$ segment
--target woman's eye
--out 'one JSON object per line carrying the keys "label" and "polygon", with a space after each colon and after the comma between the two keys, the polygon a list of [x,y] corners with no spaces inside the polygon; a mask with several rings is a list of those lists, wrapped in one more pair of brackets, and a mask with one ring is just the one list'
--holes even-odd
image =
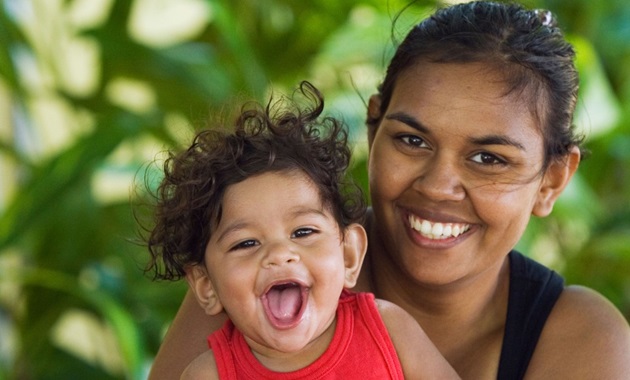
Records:
{"label": "woman's eye", "polygon": [[233,251],[241,249],[245,249],[253,247],[259,245],[258,241],[251,239],[249,240],[245,240],[240,242],[236,244],[230,248],[230,251]]}
{"label": "woman's eye", "polygon": [[300,238],[309,236],[317,231],[311,228],[300,228],[293,232],[291,236],[293,238]]}
{"label": "woman's eye", "polygon": [[420,147],[426,145],[425,141],[421,138],[417,136],[413,135],[403,135],[398,137],[402,142],[410,146],[415,147]]}
{"label": "woman's eye", "polygon": [[472,157],[472,161],[482,164],[489,165],[500,165],[505,164],[505,161],[501,159],[495,155],[485,152],[481,152],[481,153],[476,154]]}

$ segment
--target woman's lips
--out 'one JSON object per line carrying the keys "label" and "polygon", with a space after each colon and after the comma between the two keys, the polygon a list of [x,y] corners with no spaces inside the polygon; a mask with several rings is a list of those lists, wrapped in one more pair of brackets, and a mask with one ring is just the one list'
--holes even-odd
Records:
{"label": "woman's lips", "polygon": [[408,222],[410,227],[424,237],[434,240],[441,240],[455,238],[469,230],[471,226],[465,223],[450,223],[432,222],[428,220],[420,218],[412,214],[408,214]]}

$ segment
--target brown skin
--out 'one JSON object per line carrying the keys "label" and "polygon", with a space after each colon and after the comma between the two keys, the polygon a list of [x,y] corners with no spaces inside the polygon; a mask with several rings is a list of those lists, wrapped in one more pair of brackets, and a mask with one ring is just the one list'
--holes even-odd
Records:
{"label": "brown skin", "polygon": [[[374,212],[367,225],[369,247],[357,289],[373,291],[376,295],[405,309],[422,327],[441,353],[464,379],[496,379],[507,309],[509,281],[509,264],[506,256],[521,236],[531,215],[543,217],[550,213],[554,203],[577,169],[580,157],[576,146],[562,160],[555,160],[545,172],[539,173],[543,160],[541,128],[519,97],[502,96],[501,78],[480,64],[421,64],[402,73],[385,115],[379,115],[379,97],[371,98],[369,112],[372,117],[384,116],[380,124],[369,132],[371,189]],[[526,375],[527,379],[627,379],[630,372],[630,328],[621,313],[606,299],[592,290],[577,286],[568,286],[561,295],[546,323]],[[205,316],[192,297],[188,294],[156,358],[150,379],[178,378],[186,364],[206,349],[205,336],[220,326],[222,321]],[[435,242],[418,236],[407,223],[409,213],[432,222],[466,224],[471,228],[459,237]],[[488,135],[503,137],[488,145]],[[425,128],[418,131],[417,123]],[[495,143],[509,141],[517,144]]]}
{"label": "brown skin", "polygon": [[[532,213],[543,215],[548,212],[577,166],[579,153],[573,159],[573,168],[557,165],[543,175],[539,174],[543,159],[543,141],[532,115],[519,99],[505,96],[502,80],[481,65],[421,64],[403,72],[393,93],[390,104],[377,128],[369,131],[370,153],[369,172],[374,218],[370,242],[373,288],[377,290],[377,296],[392,301],[407,310],[426,330],[440,351],[464,378],[495,378],[500,354],[508,300],[509,270],[506,255],[522,235]],[[466,226],[467,231],[454,239],[428,239],[409,227],[409,215],[433,223]],[[378,117],[379,99],[373,97],[370,106],[371,116]]]}
{"label": "brown skin", "polygon": [[[325,352],[333,338],[338,296],[344,287],[353,287],[356,283],[366,250],[367,238],[364,228],[355,222],[341,230],[331,210],[324,205],[313,181],[303,172],[269,172],[254,176],[227,187],[223,197],[221,219],[214,228],[206,248],[204,263],[188,270],[187,279],[199,302],[209,315],[215,315],[224,310],[242,333],[252,352],[261,364],[274,371],[283,372],[295,371],[312,363]],[[274,283],[290,281],[300,282],[305,288],[301,322],[289,329],[281,330],[270,321],[266,308],[265,294]]]}
{"label": "brown skin", "polygon": [[[452,379],[460,379],[453,369],[446,364],[441,354],[430,341],[428,337],[412,317],[401,308],[390,302],[376,299],[376,305],[399,355],[399,359],[403,368],[405,379],[415,380]],[[203,353],[194,360],[183,372],[181,379],[194,380],[207,380],[218,379],[216,364],[212,351],[206,349]],[[154,369],[151,377],[158,378]],[[173,378],[177,378],[177,374],[172,374]],[[168,378],[160,375],[159,378]]]}
{"label": "brown skin", "polygon": [[[302,172],[270,172],[250,177],[241,182],[228,186],[222,201],[222,217],[215,227],[206,248],[204,264],[189,266],[186,277],[199,303],[208,315],[213,316],[225,311],[243,335],[252,352],[261,364],[275,372],[292,372],[306,367],[316,361],[328,348],[335,334],[337,300],[342,289],[355,287],[367,248],[367,233],[361,225],[354,223],[344,227],[342,237],[339,225],[329,209],[325,207],[311,179]],[[396,350],[406,379],[460,379],[411,315],[398,306],[384,300],[377,300],[376,304]],[[272,284],[288,279],[299,282],[309,289],[304,304],[303,318],[299,324],[287,330],[278,330],[270,321],[265,308],[265,293]],[[197,357],[184,371],[181,379],[208,379],[217,377],[216,360],[209,350]]]}
{"label": "brown skin", "polygon": [[[580,157],[577,146],[563,159],[553,161],[543,174],[539,174],[543,159],[543,139],[536,119],[518,96],[506,96],[501,77],[481,64],[419,64],[402,73],[381,123],[369,133],[370,152],[369,173],[374,212],[373,222],[369,227],[369,252],[366,259],[371,287],[377,296],[398,304],[414,316],[444,356],[464,379],[496,378],[507,309],[509,281],[509,265],[506,255],[520,238],[531,215],[546,217],[577,168]],[[545,327],[526,376],[530,378],[625,378],[630,372],[630,363],[622,358],[630,358],[630,330],[623,316],[598,293],[578,287],[568,287],[562,294]],[[457,238],[437,242],[423,238],[409,228],[408,214],[434,222],[467,224],[471,229]],[[379,98],[372,97],[369,116],[379,118]]]}
{"label": "brown skin", "polygon": [[[149,379],[158,380],[179,379],[186,367],[196,358],[208,351],[207,335],[221,328],[227,318],[225,313],[210,317],[206,314],[197,301],[193,292],[189,290],[161,345],[150,372]],[[200,363],[204,361],[200,359]]]}

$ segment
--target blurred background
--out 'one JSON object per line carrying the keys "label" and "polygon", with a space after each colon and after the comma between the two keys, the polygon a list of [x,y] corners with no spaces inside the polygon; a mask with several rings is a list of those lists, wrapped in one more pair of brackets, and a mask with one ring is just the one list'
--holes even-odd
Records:
{"label": "blurred background", "polygon": [[[351,128],[355,151],[354,176],[365,183],[364,103],[381,79],[396,42],[412,25],[435,9],[435,1],[419,1],[405,10],[394,25],[392,20],[408,3],[402,0],[265,0],[2,0],[0,8],[0,379],[144,379],[161,340],[186,290],[185,283],[154,282],[142,273],[149,254],[138,243],[133,207],[148,200],[142,186],[156,184],[165,150],[187,145],[196,130],[230,109],[229,101],[253,99],[265,102],[271,94],[290,94],[303,78],[311,81],[325,94],[327,114],[343,118]],[[592,152],[549,218],[534,220],[518,248],[563,274],[569,283],[582,284],[602,292],[630,319],[630,43],[630,2],[623,0],[525,0],[527,7],[552,9],[577,51],[582,84],[576,124],[587,136],[587,146]]]}

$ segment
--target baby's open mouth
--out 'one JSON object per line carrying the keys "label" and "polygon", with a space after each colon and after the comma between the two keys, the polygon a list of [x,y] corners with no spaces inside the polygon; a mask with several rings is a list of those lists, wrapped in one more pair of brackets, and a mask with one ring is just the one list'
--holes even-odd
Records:
{"label": "baby's open mouth", "polygon": [[277,328],[282,329],[286,329],[294,327],[300,322],[306,302],[307,294],[307,288],[295,282],[283,282],[274,284],[262,297],[264,307],[268,320]]}

